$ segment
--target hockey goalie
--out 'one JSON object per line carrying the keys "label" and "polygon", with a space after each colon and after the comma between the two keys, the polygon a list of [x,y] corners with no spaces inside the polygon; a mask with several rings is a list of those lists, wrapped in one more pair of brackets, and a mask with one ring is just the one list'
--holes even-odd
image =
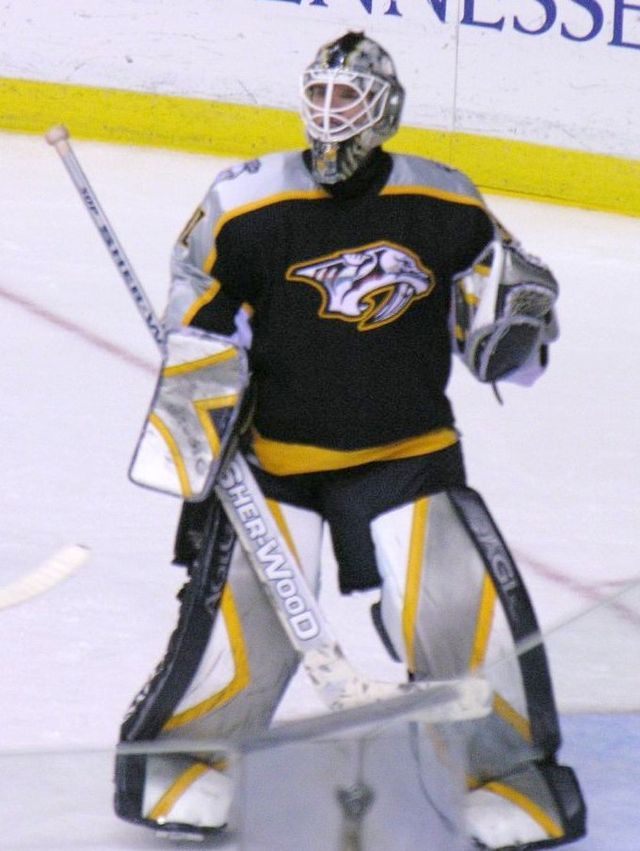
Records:
{"label": "hockey goalie", "polygon": [[[121,741],[224,740],[261,733],[269,725],[300,659],[268,600],[216,494],[215,483],[232,447],[246,460],[307,585],[318,592],[322,535],[331,534],[343,594],[378,588],[372,621],[372,654],[390,652],[403,663],[412,682],[454,679],[478,672],[499,647],[511,654],[512,663],[486,667],[492,690],[491,713],[476,722],[468,741],[465,829],[475,848],[508,851],[562,846],[585,833],[585,808],[574,772],[557,761],[560,733],[545,650],[533,640],[538,626],[522,578],[482,498],[467,484],[460,439],[446,389],[454,354],[480,382],[533,384],[547,367],[548,349],[559,334],[554,311],[559,288],[552,272],[500,227],[471,180],[456,170],[424,158],[388,153],[382,146],[398,129],[404,94],[387,51],[361,33],[350,32],[321,48],[301,78],[301,113],[309,144],[307,150],[267,155],[219,174],[177,241],[172,259],[172,284],[164,320],[168,338],[165,361],[130,475],[140,483],[184,497],[174,559],[188,570],[177,626],[163,659],[122,723]],[[233,796],[233,778],[222,755],[123,755],[116,766],[116,810],[122,818],[156,829],[200,835],[224,830]],[[246,524],[259,522],[248,503],[244,509]],[[511,652],[521,642],[529,642],[525,654]]]}

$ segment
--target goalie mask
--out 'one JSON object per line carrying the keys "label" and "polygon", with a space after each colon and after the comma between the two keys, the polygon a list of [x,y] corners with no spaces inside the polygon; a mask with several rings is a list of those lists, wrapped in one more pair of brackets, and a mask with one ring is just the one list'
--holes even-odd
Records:
{"label": "goalie mask", "polygon": [[322,47],[302,77],[302,116],[311,146],[313,178],[320,183],[333,184],[350,178],[366,160],[372,151],[397,131],[405,92],[397,79],[393,62],[388,54],[375,42],[360,33],[350,32],[341,38]]}

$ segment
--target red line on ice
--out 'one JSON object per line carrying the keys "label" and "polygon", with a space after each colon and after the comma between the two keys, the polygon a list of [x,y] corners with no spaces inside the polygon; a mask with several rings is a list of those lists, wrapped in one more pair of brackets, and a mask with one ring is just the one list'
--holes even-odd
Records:
{"label": "red line on ice", "polygon": [[522,553],[514,553],[517,561],[524,563],[539,575],[559,585],[592,602],[601,603],[611,609],[622,619],[640,628],[640,613],[616,599],[610,599],[609,595],[603,593],[593,586],[581,582],[561,572]]}
{"label": "red line on ice", "polygon": [[157,374],[158,367],[128,350],[95,333],[90,331],[74,322],[54,313],[23,296],[17,294],[0,286],[0,297],[26,310],[33,315],[82,339],[89,344],[118,358],[129,364],[152,374]]}

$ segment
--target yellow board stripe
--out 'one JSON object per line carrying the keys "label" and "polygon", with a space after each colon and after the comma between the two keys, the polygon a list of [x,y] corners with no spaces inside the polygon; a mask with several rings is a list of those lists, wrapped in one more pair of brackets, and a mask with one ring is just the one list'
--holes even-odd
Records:
{"label": "yellow board stripe", "polygon": [[414,673],[416,669],[415,650],[415,629],[419,599],[428,519],[429,499],[425,497],[414,503],[412,526],[410,540],[409,553],[402,619],[403,634],[407,657],[407,669]]}
{"label": "yellow board stripe", "polygon": [[554,838],[560,838],[565,835],[563,828],[554,820],[538,805],[524,794],[504,784],[496,782],[491,782],[486,784],[483,788],[510,801],[524,811],[538,824],[545,830],[549,837]]}
{"label": "yellow board stripe", "polygon": [[209,770],[215,770],[206,764],[200,763],[196,763],[180,775],[159,799],[146,816],[146,818],[156,821],[166,818],[175,804],[179,799],[187,790],[194,783]]}
{"label": "yellow board stripe", "polygon": [[[74,137],[135,145],[145,145],[247,159],[274,150],[289,150],[304,147],[305,141],[300,119],[294,111],[94,87],[6,78],[0,78],[0,129],[43,134],[54,124],[65,123]],[[457,132],[404,127],[392,140],[388,149],[434,158],[466,172],[485,191],[640,216],[640,160]]]}
{"label": "yellow board stripe", "polygon": [[7,78],[0,78],[0,127],[11,131],[44,134],[52,125],[65,124],[73,137],[133,145],[141,145],[234,157],[253,157],[271,150],[299,148],[305,145],[303,128],[296,113],[283,110],[124,90]]}
{"label": "yellow board stripe", "polygon": [[150,423],[155,427],[162,437],[168,447],[178,478],[182,495],[186,500],[192,495],[192,491],[184,461],[177,443],[172,433],[168,427],[156,413],[152,412],[149,416]]}
{"label": "yellow board stripe", "polygon": [[187,724],[226,704],[250,683],[250,670],[248,656],[242,632],[242,626],[230,586],[227,582],[223,593],[220,606],[229,637],[235,670],[233,678],[229,684],[196,705],[171,717],[163,726],[163,731],[169,731]]}
{"label": "yellow board stripe", "polygon": [[289,475],[341,469],[373,462],[415,457],[444,449],[455,444],[458,439],[456,432],[448,427],[431,431],[426,434],[389,444],[357,450],[335,450],[304,444],[286,443],[265,438],[254,431],[253,447],[260,464],[266,471],[275,475]]}
{"label": "yellow board stripe", "polygon": [[469,670],[474,671],[484,662],[486,655],[490,634],[495,604],[497,595],[492,581],[489,576],[485,574],[483,582],[473,645],[469,663]]}
{"label": "yellow board stripe", "polygon": [[233,359],[237,354],[236,348],[230,347],[221,352],[202,358],[192,361],[163,368],[162,373],[163,377],[171,377],[195,371]]}

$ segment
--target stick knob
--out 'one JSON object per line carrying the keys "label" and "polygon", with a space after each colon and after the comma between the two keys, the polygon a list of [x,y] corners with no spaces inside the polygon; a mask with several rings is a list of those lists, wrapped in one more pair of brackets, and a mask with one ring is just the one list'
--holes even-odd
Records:
{"label": "stick knob", "polygon": [[54,146],[62,142],[66,142],[69,138],[69,133],[67,129],[64,125],[56,125],[49,130],[45,135],[45,139],[49,144]]}

